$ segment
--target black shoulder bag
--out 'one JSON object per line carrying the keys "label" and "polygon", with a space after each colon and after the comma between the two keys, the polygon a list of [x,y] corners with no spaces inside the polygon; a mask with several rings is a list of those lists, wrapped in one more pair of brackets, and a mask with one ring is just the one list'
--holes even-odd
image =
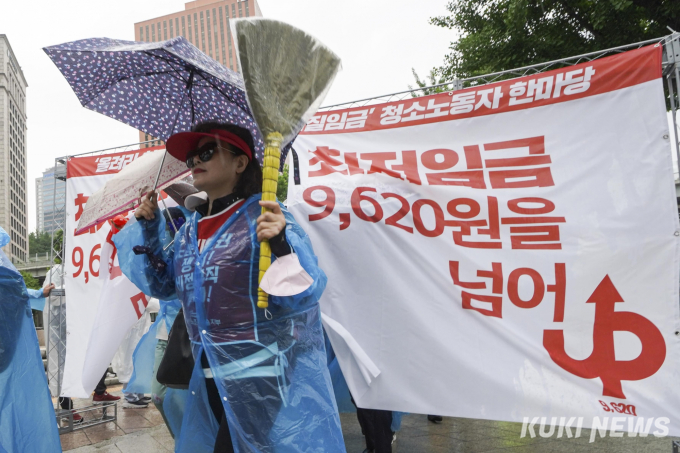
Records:
{"label": "black shoulder bag", "polygon": [[156,374],[156,380],[160,383],[170,388],[181,389],[188,389],[195,362],[192,354],[191,343],[183,314],[183,309],[180,310],[169,333],[167,347]]}

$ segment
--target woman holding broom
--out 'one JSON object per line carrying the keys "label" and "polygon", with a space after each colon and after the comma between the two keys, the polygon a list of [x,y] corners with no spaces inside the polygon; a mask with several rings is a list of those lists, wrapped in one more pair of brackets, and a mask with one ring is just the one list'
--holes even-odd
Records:
{"label": "woman holding broom", "polygon": [[[176,451],[255,452],[345,452],[337,409],[327,369],[318,300],[326,285],[326,276],[318,266],[309,238],[285,209],[276,202],[261,201],[262,171],[253,153],[253,139],[248,131],[237,126],[217,123],[202,123],[189,132],[172,135],[167,142],[167,151],[191,169],[196,188],[207,193],[208,201],[198,208],[176,235],[174,246],[165,253],[157,234],[163,223],[152,192],[134,214],[138,221],[130,223],[114,238],[121,256],[121,270],[141,288],[149,290],[151,295],[163,299],[180,298],[196,364],[189,386],[190,394]],[[268,238],[274,259],[286,258],[300,264],[300,271],[312,285],[294,296],[270,296],[268,309],[257,308],[260,242]],[[142,242],[166,262],[167,266],[151,266],[147,255],[135,256],[130,250]],[[272,211],[261,215],[262,206]]]}

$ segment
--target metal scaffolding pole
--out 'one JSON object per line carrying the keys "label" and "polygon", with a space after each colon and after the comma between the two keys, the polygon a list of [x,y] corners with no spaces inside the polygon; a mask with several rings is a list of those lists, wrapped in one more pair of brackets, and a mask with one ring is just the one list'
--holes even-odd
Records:
{"label": "metal scaffolding pole", "polygon": [[673,128],[673,149],[675,152],[678,171],[678,177],[680,180],[680,139],[678,135],[677,111],[680,106],[680,33],[674,32],[667,41],[664,46],[664,55],[663,62],[665,66],[662,74],[665,74],[669,96]]}
{"label": "metal scaffolding pole", "polygon": [[[48,385],[52,396],[59,397],[62,393],[62,387],[67,345],[66,300],[65,276],[66,250],[66,205],[67,193],[66,189],[59,194],[57,187],[61,180],[65,186],[69,160],[74,157],[130,151],[136,148],[143,149],[143,145],[149,144],[154,141],[149,141],[58,158],[55,161],[54,171],[55,177],[53,187],[54,193],[52,209],[54,221],[54,227],[51,238],[51,246],[50,259],[52,266],[47,277],[49,283],[55,283],[55,288],[51,293],[46,303],[44,314],[44,322],[46,334],[47,364],[47,373]],[[101,404],[84,407],[74,411],[61,409],[58,402],[55,408],[60,434],[117,420],[117,407],[115,403]],[[79,425],[74,427],[73,418],[74,413],[87,414],[87,420]],[[110,408],[114,413],[106,411]]]}
{"label": "metal scaffolding pole", "polygon": [[[53,263],[47,275],[48,283],[55,283],[55,288],[50,295],[45,308],[48,315],[44,323],[46,334],[47,379],[50,390],[53,396],[60,396],[66,347],[66,323],[64,306],[65,302],[65,291],[63,283],[64,269],[63,240],[66,216],[65,191],[60,194],[57,189],[58,181],[63,180],[65,185],[66,163],[65,159],[56,159],[54,167],[53,200],[52,208],[53,220],[53,228],[51,238],[50,262]],[[64,177],[58,176],[63,172]]]}
{"label": "metal scaffolding pole", "polygon": [[527,76],[532,74],[536,74],[567,66],[572,66],[587,61],[591,61],[631,50],[658,43],[665,44],[674,39],[679,34],[675,34],[589,53],[503,71],[478,76],[455,80],[431,86],[408,90],[321,107],[318,111],[328,111],[397,101],[418,96],[438,90],[443,91],[455,91],[465,87],[478,86],[493,83],[498,81]]}

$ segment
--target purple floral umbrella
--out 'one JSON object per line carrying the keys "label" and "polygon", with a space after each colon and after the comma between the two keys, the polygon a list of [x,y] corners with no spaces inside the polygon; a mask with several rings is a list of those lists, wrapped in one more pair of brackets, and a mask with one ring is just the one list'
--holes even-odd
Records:
{"label": "purple floral umbrella", "polygon": [[217,121],[238,125],[249,130],[254,138],[256,158],[262,163],[264,143],[246,101],[243,80],[239,74],[221,65],[180,36],[166,41],[150,43],[99,38],[86,39],[44,48],[45,51],[65,77],[83,106],[129,125],[139,130],[165,141],[174,133],[190,130],[193,125],[205,121]]}

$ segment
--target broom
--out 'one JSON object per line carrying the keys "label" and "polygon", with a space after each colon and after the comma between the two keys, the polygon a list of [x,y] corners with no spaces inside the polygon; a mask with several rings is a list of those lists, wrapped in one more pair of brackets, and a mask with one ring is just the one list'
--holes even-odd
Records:
{"label": "broom", "polygon": [[[248,104],[262,134],[265,138],[265,150],[263,162],[263,177],[262,200],[275,202],[280,164],[281,149],[293,139],[319,107],[340,67],[340,59],[329,49],[312,36],[283,22],[259,18],[234,20],[237,53],[245,85]],[[260,243],[259,283],[271,264],[271,249],[267,239]],[[259,287],[258,292],[258,307],[264,309],[268,308],[268,294]],[[262,213],[268,211],[263,206]]]}

